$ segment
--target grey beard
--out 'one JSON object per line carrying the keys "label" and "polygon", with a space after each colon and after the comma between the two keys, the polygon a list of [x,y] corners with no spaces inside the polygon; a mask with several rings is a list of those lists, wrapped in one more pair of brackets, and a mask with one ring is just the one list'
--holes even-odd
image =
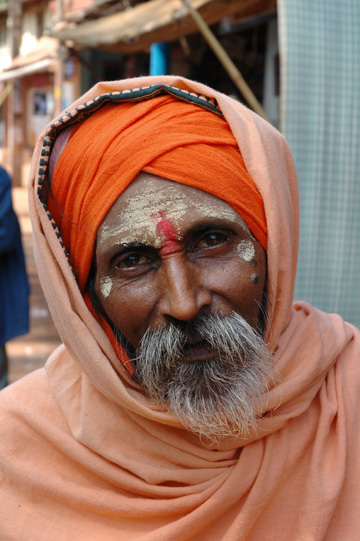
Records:
{"label": "grey beard", "polygon": [[[255,428],[264,397],[273,376],[273,368],[270,354],[261,336],[239,315],[235,313],[230,318],[216,315],[204,315],[189,323],[176,322],[152,331],[148,329],[141,341],[132,360],[135,368],[134,378],[145,390],[154,403],[163,407],[175,415],[186,428],[199,436],[215,443],[227,437],[246,437],[252,428]],[[190,363],[182,360],[183,349],[187,344],[200,339],[206,341],[212,348],[218,351],[218,356],[212,360]]]}

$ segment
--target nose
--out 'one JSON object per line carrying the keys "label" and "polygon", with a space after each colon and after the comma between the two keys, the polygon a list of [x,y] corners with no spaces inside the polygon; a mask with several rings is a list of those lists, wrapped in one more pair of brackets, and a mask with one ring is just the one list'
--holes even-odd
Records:
{"label": "nose", "polygon": [[163,260],[161,270],[161,295],[158,306],[161,316],[170,316],[178,320],[188,321],[195,317],[205,306],[209,306],[212,300],[210,291],[202,284],[201,276],[198,269],[194,269],[190,262],[188,262],[184,256],[177,254]]}

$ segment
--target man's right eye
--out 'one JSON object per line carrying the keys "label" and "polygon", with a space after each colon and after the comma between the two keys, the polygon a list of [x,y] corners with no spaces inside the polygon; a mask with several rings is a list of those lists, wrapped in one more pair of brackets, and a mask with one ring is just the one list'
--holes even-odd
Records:
{"label": "man's right eye", "polygon": [[150,264],[151,258],[145,255],[141,254],[127,254],[117,259],[114,266],[118,269],[125,269],[136,268]]}

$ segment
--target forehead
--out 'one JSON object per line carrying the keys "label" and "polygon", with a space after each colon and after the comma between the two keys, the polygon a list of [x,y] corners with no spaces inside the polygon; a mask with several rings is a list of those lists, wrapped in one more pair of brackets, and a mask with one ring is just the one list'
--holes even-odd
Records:
{"label": "forehead", "polygon": [[159,231],[159,223],[165,223],[180,235],[184,235],[187,228],[199,222],[235,222],[248,232],[248,228],[238,213],[226,202],[204,191],[146,173],[140,173],[131,184],[115,202],[100,225],[98,232],[98,243],[109,241],[124,244],[136,242],[147,243],[160,247],[161,243],[161,227]]}

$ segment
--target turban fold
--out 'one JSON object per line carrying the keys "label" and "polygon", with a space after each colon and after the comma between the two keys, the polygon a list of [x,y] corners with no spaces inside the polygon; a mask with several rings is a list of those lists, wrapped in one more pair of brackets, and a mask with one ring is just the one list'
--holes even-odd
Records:
{"label": "turban fold", "polygon": [[182,101],[171,96],[162,96],[134,103],[107,104],[73,127],[65,138],[60,136],[54,147],[50,163],[52,197],[49,197],[48,208],[59,228],[80,288],[84,292],[92,260],[97,229],[113,204],[137,175],[144,171],[205,191],[229,203],[241,216],[257,240],[266,249],[266,222],[262,198],[247,171],[236,141],[226,121],[221,117],[194,104]]}

